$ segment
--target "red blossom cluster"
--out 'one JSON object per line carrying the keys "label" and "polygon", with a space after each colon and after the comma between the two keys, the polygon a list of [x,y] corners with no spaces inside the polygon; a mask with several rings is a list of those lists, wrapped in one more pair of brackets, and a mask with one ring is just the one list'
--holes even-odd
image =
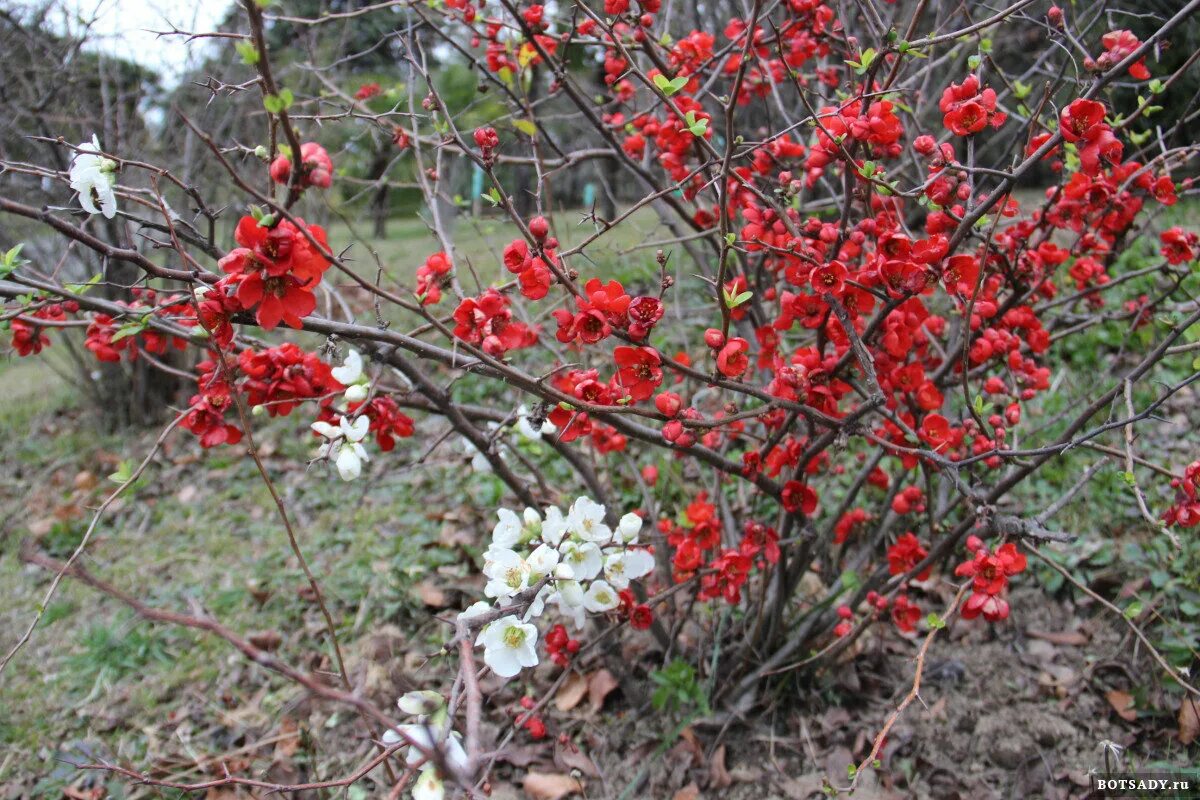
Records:
{"label": "red blossom cluster", "polygon": [[538,331],[514,319],[508,298],[495,289],[488,289],[477,297],[467,297],[462,300],[452,316],[455,322],[454,335],[467,343],[479,346],[488,354],[494,357],[501,357],[509,351],[532,346],[537,341]]}
{"label": "red blossom cluster", "polygon": [[1186,466],[1183,477],[1176,477],[1171,480],[1171,485],[1176,491],[1175,503],[1162,515],[1165,525],[1188,528],[1200,525],[1200,459]]}
{"label": "red blossom cluster", "polygon": [[556,623],[546,634],[544,638],[545,646],[548,655],[553,662],[561,668],[566,669],[569,665],[572,656],[579,652],[581,644],[578,640],[570,637],[564,625]]}
{"label": "red blossom cluster", "polygon": [[326,233],[321,226],[307,224],[300,218],[295,223],[285,220],[269,226],[251,216],[241,217],[234,233],[238,246],[219,261],[219,265],[228,275],[215,285],[215,290],[234,297],[242,310],[254,311],[256,320],[261,327],[271,331],[282,322],[293,328],[303,327],[301,320],[316,308],[315,288],[331,263],[321,252],[328,252]]}
{"label": "red blossom cluster", "polygon": [[[300,156],[301,170],[298,185],[302,188],[313,187],[328,188],[332,185],[333,169],[332,160],[324,147],[314,142],[302,143]],[[285,185],[291,180],[292,160],[289,155],[280,154],[270,164],[270,176],[275,183]],[[378,89],[377,83],[374,88]]]}
{"label": "red blossom cluster", "polygon": [[939,108],[943,115],[943,125],[957,136],[969,136],[980,132],[990,125],[995,128],[1002,126],[1007,118],[1007,114],[997,110],[996,93],[991,87],[982,86],[977,76],[973,74],[966,77],[962,84],[952,84],[945,89],[939,102]]}
{"label": "red blossom cluster", "polygon": [[958,565],[955,570],[955,576],[972,578],[972,592],[963,605],[961,614],[964,619],[973,619],[982,614],[987,621],[998,621],[1008,618],[1010,608],[1004,596],[1009,578],[1024,571],[1027,565],[1026,557],[1018,551],[1016,545],[1010,542],[1000,545],[993,553],[976,536],[970,536],[966,542],[967,550],[973,554],[973,558]]}

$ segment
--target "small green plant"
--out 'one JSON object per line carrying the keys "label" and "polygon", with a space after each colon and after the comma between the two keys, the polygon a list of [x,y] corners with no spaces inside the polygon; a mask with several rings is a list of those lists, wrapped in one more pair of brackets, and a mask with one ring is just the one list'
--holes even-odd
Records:
{"label": "small green plant", "polygon": [[696,676],[694,668],[686,662],[676,659],[662,669],[651,673],[650,678],[657,686],[652,695],[651,700],[654,710],[676,712],[687,710],[707,714],[709,710],[708,699]]}

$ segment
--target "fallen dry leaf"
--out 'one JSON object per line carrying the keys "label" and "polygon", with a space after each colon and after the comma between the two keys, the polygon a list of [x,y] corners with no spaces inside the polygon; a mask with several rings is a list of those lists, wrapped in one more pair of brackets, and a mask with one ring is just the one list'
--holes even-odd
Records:
{"label": "fallen dry leaf", "polygon": [[447,592],[433,584],[431,581],[426,580],[418,583],[413,587],[413,594],[418,599],[427,607],[435,609],[444,609],[451,605]]}
{"label": "fallen dry leaf", "polygon": [[732,784],[733,780],[728,771],[725,764],[726,746],[722,743],[714,752],[709,764],[709,784],[710,788],[726,788]]}
{"label": "fallen dry leaf", "polygon": [[566,712],[576,707],[589,692],[589,681],[582,674],[572,672],[555,695],[555,706],[561,712]]}
{"label": "fallen dry leaf", "polygon": [[1132,722],[1136,720],[1136,711],[1134,708],[1134,700],[1132,696],[1125,692],[1117,690],[1110,690],[1105,695],[1106,699],[1117,714],[1123,719],[1127,721]]}
{"label": "fallen dry leaf", "polygon": [[577,780],[567,775],[547,773],[529,772],[525,777],[523,784],[524,791],[531,800],[561,800],[569,795],[582,792],[582,784]]}
{"label": "fallen dry leaf", "polygon": [[680,789],[673,795],[672,800],[699,800],[700,795],[698,786],[694,781],[686,786]]}
{"label": "fallen dry leaf", "polygon": [[588,777],[599,777],[599,770],[591,758],[570,740],[564,741],[560,739],[556,741],[554,751],[554,763],[556,767],[572,772],[576,771]]}
{"label": "fallen dry leaf", "polygon": [[1026,634],[1031,638],[1044,640],[1053,644],[1068,646],[1081,646],[1086,645],[1089,641],[1089,637],[1081,631],[1068,631],[1056,632],[1042,631],[1034,629],[1027,629]]}
{"label": "fallen dry leaf", "polygon": [[83,491],[89,491],[95,488],[98,483],[98,479],[95,474],[86,470],[78,472],[74,477],[73,482],[76,489]]}
{"label": "fallen dry leaf", "polygon": [[179,490],[176,494],[176,498],[178,502],[185,505],[190,503],[197,498],[199,492],[195,485],[189,484]]}
{"label": "fallen dry leaf", "polygon": [[591,707],[593,711],[598,711],[603,707],[606,697],[614,690],[618,688],[619,684],[611,672],[606,669],[600,669],[588,676],[588,694]]}
{"label": "fallen dry leaf", "polygon": [[284,717],[281,721],[279,727],[279,734],[280,738],[275,745],[275,757],[277,761],[291,759],[299,749],[300,743],[300,733],[298,723],[289,717]]}
{"label": "fallen dry leaf", "polygon": [[282,642],[282,637],[279,632],[271,630],[272,631],[261,631],[253,633],[247,636],[247,640],[258,649],[266,651],[272,651],[278,648]]}
{"label": "fallen dry leaf", "polygon": [[1193,698],[1186,696],[1182,699],[1178,714],[1179,740],[1185,745],[1191,744],[1200,732],[1200,709]]}

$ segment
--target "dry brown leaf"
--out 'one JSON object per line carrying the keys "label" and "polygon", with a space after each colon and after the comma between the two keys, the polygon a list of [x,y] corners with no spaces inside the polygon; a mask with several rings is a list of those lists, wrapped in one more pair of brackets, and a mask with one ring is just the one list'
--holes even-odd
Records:
{"label": "dry brown leaf", "polygon": [[555,696],[555,706],[561,712],[566,712],[576,707],[588,693],[589,687],[589,680],[580,674],[572,671]]}
{"label": "dry brown leaf", "polygon": [[176,494],[176,498],[178,502],[185,505],[190,503],[197,498],[199,492],[194,484],[188,484],[179,490]]}
{"label": "dry brown leaf", "polygon": [[1110,690],[1105,695],[1106,699],[1117,714],[1123,719],[1127,721],[1132,722],[1136,720],[1136,711],[1134,707],[1134,698],[1126,692],[1115,690]]}
{"label": "dry brown leaf", "polygon": [[700,794],[698,785],[693,782],[680,789],[673,795],[672,800],[699,800]]}
{"label": "dry brown leaf", "polygon": [[279,739],[275,745],[275,757],[277,761],[290,759],[298,750],[301,741],[298,723],[289,717],[284,717],[281,721],[279,727]]}
{"label": "dry brown leaf", "polygon": [[525,777],[523,784],[524,791],[531,800],[561,800],[572,794],[583,792],[581,782],[567,775],[547,773],[529,772]]}
{"label": "dry brown leaf", "polygon": [[1186,696],[1182,700],[1178,714],[1179,738],[1184,745],[1190,745],[1200,733],[1200,709],[1193,698]]}
{"label": "dry brown leaf", "polygon": [[435,609],[444,609],[451,605],[447,592],[440,588],[434,585],[431,581],[426,580],[418,583],[413,587],[413,594],[418,599],[427,607]]}
{"label": "dry brown leaf", "polygon": [[618,688],[619,684],[611,672],[606,669],[600,669],[590,675],[587,680],[589,701],[593,711],[598,711],[603,707],[606,697],[614,690]]}
{"label": "dry brown leaf", "polygon": [[1088,636],[1080,631],[1070,631],[1054,632],[1042,631],[1034,629],[1027,629],[1026,634],[1031,638],[1044,640],[1053,644],[1076,647],[1086,645],[1089,641]]}
{"label": "dry brown leaf", "polygon": [[714,752],[709,764],[709,788],[726,788],[733,784],[733,780],[728,771],[725,764],[726,750],[726,746],[722,743]]}
{"label": "dry brown leaf", "polygon": [[590,777],[599,777],[599,770],[588,754],[584,752],[570,740],[564,741],[560,739],[556,741],[554,751],[554,763],[556,767],[574,773],[577,769],[580,774]]}
{"label": "dry brown leaf", "polygon": [[98,484],[98,479],[95,474],[87,470],[79,471],[74,477],[73,482],[76,489],[83,491],[89,491],[95,488]]}
{"label": "dry brown leaf", "polygon": [[266,651],[272,651],[278,648],[282,642],[282,637],[279,632],[273,630],[254,632],[247,636],[247,640],[258,649]]}

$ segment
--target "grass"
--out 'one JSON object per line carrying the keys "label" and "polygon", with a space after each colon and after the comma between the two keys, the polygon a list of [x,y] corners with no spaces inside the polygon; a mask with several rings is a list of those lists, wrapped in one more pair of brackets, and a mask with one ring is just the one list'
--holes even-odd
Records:
{"label": "grass", "polygon": [[[160,731],[174,729],[173,719],[182,719],[202,730],[228,726],[229,716],[253,721],[232,726],[226,735],[243,744],[265,735],[294,702],[294,691],[263,671],[242,664],[222,641],[187,630],[152,625],[134,617],[117,604],[70,580],[63,583],[28,645],[0,676],[0,783],[20,781],[38,796],[55,796],[80,774],[56,769],[57,760],[91,750],[91,758],[122,758],[138,764],[152,763],[180,747],[155,750]],[[180,435],[155,460],[143,485],[118,503],[96,529],[83,564],[101,578],[163,609],[210,613],[243,636],[268,630],[280,633],[279,657],[310,669],[331,670],[320,612],[306,596],[304,577],[290,551],[270,497],[251,462],[220,452],[200,454],[190,436]],[[429,622],[412,587],[439,568],[447,581],[466,581],[461,550],[438,539],[442,515],[453,510],[464,525],[477,524],[463,496],[434,509],[412,501],[446,484],[462,465],[448,454],[408,468],[399,457],[368,482],[346,485],[329,473],[309,474],[294,468],[308,458],[312,447],[295,416],[263,423],[256,435],[272,454],[265,460],[296,524],[302,546],[325,591],[353,669],[368,669],[356,649],[381,627],[399,631],[405,652],[433,652],[439,629]],[[0,401],[0,416],[8,433],[0,447],[3,462],[22,465],[0,488],[5,520],[0,539],[0,628],[5,652],[33,618],[50,576],[20,563],[21,540],[39,536],[42,551],[64,559],[78,543],[96,505],[115,486],[104,479],[116,459],[140,459],[151,447],[156,431],[109,437],[94,432],[85,411],[66,405],[32,404],[19,392]],[[66,399],[52,387],[57,379],[36,360],[0,364],[0,382],[14,377],[47,387],[46,398]],[[475,486],[458,480],[465,490],[494,495],[493,479],[484,475]],[[321,772],[353,754],[333,752],[320,755]],[[352,720],[331,717],[314,724],[352,725]],[[362,736],[347,732],[354,747]],[[212,741],[195,749],[213,752]]]}

